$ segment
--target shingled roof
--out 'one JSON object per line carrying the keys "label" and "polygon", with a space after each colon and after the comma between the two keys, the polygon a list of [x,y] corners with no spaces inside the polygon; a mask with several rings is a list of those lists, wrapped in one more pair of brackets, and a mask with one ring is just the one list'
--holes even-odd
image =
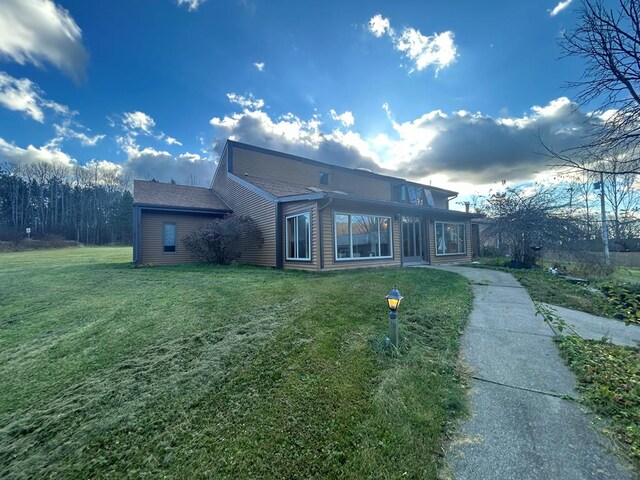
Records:
{"label": "shingled roof", "polygon": [[134,180],[134,205],[142,206],[161,207],[185,209],[208,210],[231,212],[231,210],[210,188],[206,188],[139,180]]}
{"label": "shingled roof", "polygon": [[263,178],[245,175],[242,178],[250,183],[267,192],[277,197],[284,197],[294,195],[306,194],[323,191],[330,192],[332,191],[328,188],[326,189],[297,184],[281,180]]}

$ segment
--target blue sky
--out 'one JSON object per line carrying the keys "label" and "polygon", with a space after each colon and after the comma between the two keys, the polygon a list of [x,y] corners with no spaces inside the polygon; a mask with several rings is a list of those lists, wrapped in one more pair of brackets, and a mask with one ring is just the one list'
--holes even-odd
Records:
{"label": "blue sky", "polygon": [[41,160],[74,166],[94,162],[134,177],[208,184],[226,137],[342,165],[367,168],[469,193],[485,191],[503,180],[514,183],[535,179],[548,161],[539,155],[538,133],[557,148],[574,145],[587,114],[570,101],[571,93],[562,84],[579,77],[583,65],[576,59],[561,59],[557,39],[562,31],[575,25],[577,2],[535,1],[448,2],[436,1],[271,2],[256,0],[116,0],[96,2],[62,0],[3,0],[0,4],[0,160],[25,163]]}

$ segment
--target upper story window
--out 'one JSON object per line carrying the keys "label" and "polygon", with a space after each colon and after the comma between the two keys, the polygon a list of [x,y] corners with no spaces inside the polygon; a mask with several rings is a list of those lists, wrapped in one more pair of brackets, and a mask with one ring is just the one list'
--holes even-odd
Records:
{"label": "upper story window", "polygon": [[309,212],[301,214],[286,217],[286,243],[287,247],[286,256],[286,260],[300,260],[311,261],[311,241],[310,214]]}
{"label": "upper story window", "polygon": [[163,253],[176,253],[176,223],[163,223]]}
{"label": "upper story window", "polygon": [[407,203],[415,205],[426,205],[432,207],[436,205],[431,191],[427,188],[417,185],[404,184],[395,186],[393,190],[393,200],[398,202]]}
{"label": "upper story window", "polygon": [[319,179],[319,183],[322,185],[329,185],[329,173],[324,172],[320,172]]}

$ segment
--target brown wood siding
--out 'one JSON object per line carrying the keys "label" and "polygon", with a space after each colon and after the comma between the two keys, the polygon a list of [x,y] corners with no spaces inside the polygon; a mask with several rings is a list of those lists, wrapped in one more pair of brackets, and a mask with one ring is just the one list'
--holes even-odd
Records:
{"label": "brown wood siding", "polygon": [[[400,225],[396,218],[396,212],[389,209],[381,208],[377,209],[367,208],[357,208],[353,206],[343,206],[338,204],[327,208],[322,212],[321,220],[323,225],[324,270],[340,270],[354,268],[361,268],[379,266],[401,266],[401,259]],[[392,217],[393,259],[354,260],[344,260],[336,261],[335,256],[335,250],[334,217],[334,213],[366,214]]]}
{"label": "brown wood siding", "polygon": [[[283,227],[283,235],[281,248],[283,252],[283,267],[287,269],[296,269],[301,270],[316,271],[320,269],[319,252],[319,232],[318,211],[316,202],[296,202],[294,203],[288,203],[283,205],[282,212],[281,223]],[[287,246],[286,245],[286,217],[307,212],[311,213],[311,261],[292,261],[286,259]]]}
{"label": "brown wood siding", "polygon": [[236,215],[247,215],[254,219],[261,231],[264,242],[260,248],[255,242],[248,243],[238,262],[264,266],[276,267],[276,204],[248,188],[236,182],[227,176],[227,158],[223,155],[216,171],[212,185],[217,194],[223,199]]}
{"label": "brown wood siding", "polygon": [[454,220],[443,221],[445,222],[456,223],[465,223],[465,232],[466,254],[462,255],[450,255],[436,256],[435,249],[436,244],[435,237],[435,220],[428,220],[429,240],[430,264],[434,265],[441,264],[468,262],[472,260],[471,228],[471,221],[466,221],[462,222]]}
{"label": "brown wood siding", "polygon": [[[245,174],[256,177],[280,180],[302,185],[315,186],[340,191],[367,198],[386,200],[391,200],[391,189],[389,181],[387,180],[334,168],[332,165],[318,166],[291,159],[245,149],[238,146],[233,146],[233,173],[242,178]],[[319,184],[320,172],[329,173],[329,187]]]}
{"label": "brown wood siding", "polygon": [[[188,253],[183,245],[182,240],[187,234],[218,216],[212,215],[207,215],[180,213],[168,213],[156,211],[141,211],[140,239],[140,264],[169,265],[200,261]],[[176,253],[163,253],[163,227],[164,223],[174,223],[176,227]]]}

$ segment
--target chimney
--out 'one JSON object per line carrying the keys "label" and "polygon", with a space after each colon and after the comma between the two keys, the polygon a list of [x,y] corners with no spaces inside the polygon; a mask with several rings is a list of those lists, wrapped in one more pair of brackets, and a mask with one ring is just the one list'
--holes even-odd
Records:
{"label": "chimney", "polygon": [[465,209],[466,213],[469,213],[470,209],[470,202],[466,201],[465,203],[464,201]]}

